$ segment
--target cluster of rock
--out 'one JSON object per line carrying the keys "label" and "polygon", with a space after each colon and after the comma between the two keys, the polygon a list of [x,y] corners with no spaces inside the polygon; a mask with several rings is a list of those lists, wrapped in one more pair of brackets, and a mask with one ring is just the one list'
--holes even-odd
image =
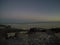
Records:
{"label": "cluster of rock", "polygon": [[49,30],[50,31],[46,30],[44,31],[43,29],[41,32],[37,32],[33,30],[34,31],[31,30],[29,31],[34,33],[29,34],[29,40],[30,38],[29,44],[32,45],[60,45],[60,39],[59,41],[58,36],[57,38],[53,32]]}
{"label": "cluster of rock", "polygon": [[[0,45],[60,45],[60,39],[54,34],[56,33],[60,33],[60,28],[53,28],[49,29],[37,28],[30,28],[29,30],[25,30],[19,29],[11,28],[11,26],[0,25],[0,26],[4,26],[6,28],[0,28]],[[8,33],[12,33],[11,32],[15,33],[15,35],[8,37]],[[27,31],[27,33],[19,33],[22,31]]]}

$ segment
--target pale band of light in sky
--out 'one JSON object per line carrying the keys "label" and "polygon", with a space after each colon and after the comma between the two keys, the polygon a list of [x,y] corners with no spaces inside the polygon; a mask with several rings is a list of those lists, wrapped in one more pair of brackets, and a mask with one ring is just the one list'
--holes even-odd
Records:
{"label": "pale band of light in sky", "polygon": [[60,0],[0,0],[0,8],[1,6],[0,11],[0,19],[13,19],[16,20],[14,19],[21,20],[26,20],[39,21],[60,21]]}

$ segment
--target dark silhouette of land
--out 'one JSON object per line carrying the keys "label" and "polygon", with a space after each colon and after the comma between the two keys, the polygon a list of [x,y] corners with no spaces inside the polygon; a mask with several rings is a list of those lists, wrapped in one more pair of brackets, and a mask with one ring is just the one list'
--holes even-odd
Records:
{"label": "dark silhouette of land", "polygon": [[58,33],[60,32],[60,28],[51,28],[50,30],[53,32]]}
{"label": "dark silhouette of land", "polygon": [[[51,28],[51,29],[44,29],[44,28],[30,28],[29,30],[17,29],[16,28],[13,28],[9,25],[7,26],[6,25],[0,25],[0,45],[9,45],[10,43],[7,43],[7,40],[9,42],[13,40],[13,42],[12,43],[14,43],[14,41],[21,42],[21,39],[19,38],[21,34],[20,32],[24,32],[27,31],[27,33],[24,34],[25,35],[25,34],[29,36],[27,38],[26,40],[28,40],[27,45],[34,45],[34,44],[30,44],[31,42],[29,41],[29,39],[32,39],[33,38],[33,42],[32,43],[35,41],[35,37],[38,37],[39,40],[40,41],[40,39],[42,39],[43,38],[44,39],[44,36],[48,36],[48,37],[46,37],[44,41],[42,41],[42,43],[44,43],[45,45],[49,45],[50,44],[50,45],[60,45],[60,39],[59,38],[55,36],[55,33],[60,33],[60,28]],[[8,37],[8,33],[14,33],[15,35]],[[36,36],[39,33],[39,36],[41,36],[44,35],[43,37],[41,37],[39,38],[38,36]],[[54,38],[51,41],[50,38],[49,39],[48,38],[50,36],[51,38]],[[44,41],[46,41],[47,40],[47,43],[49,43],[49,44],[46,44]],[[37,42],[36,43],[38,43],[38,44],[35,45],[39,45],[39,43]],[[22,43],[24,43],[24,41],[22,40],[23,41]],[[33,38],[34,35],[35,37]],[[30,42],[29,44],[28,42]],[[21,43],[20,45],[22,45]],[[45,35],[45,34],[47,34]],[[16,39],[18,39],[16,40]],[[53,41],[53,40],[55,40]],[[41,34],[40,33],[41,33]],[[19,35],[20,34],[20,35]],[[25,38],[24,38],[25,39]],[[18,41],[17,40],[18,40]],[[40,42],[41,43],[41,42]],[[43,44],[42,44],[43,45]]]}

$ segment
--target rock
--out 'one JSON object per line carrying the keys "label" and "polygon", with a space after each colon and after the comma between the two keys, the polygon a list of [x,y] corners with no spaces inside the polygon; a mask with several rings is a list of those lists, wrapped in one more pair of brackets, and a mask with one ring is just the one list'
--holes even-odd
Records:
{"label": "rock", "polygon": [[51,28],[50,30],[55,33],[60,33],[60,28]]}
{"label": "rock", "polygon": [[42,28],[30,28],[30,29],[28,33],[32,33],[39,32],[46,32],[46,29]]}
{"label": "rock", "polygon": [[28,38],[29,37],[28,43],[29,41],[29,45],[60,45],[59,40],[60,39],[56,38],[57,37],[53,34],[51,35],[45,32],[38,32],[40,33],[37,32],[35,33],[29,34]]}

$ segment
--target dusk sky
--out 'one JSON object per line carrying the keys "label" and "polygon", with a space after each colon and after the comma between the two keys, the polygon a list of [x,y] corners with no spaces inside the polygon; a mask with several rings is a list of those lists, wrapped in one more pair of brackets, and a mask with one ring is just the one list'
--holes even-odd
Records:
{"label": "dusk sky", "polygon": [[40,21],[60,21],[60,0],[0,0],[0,22],[27,22],[32,21],[30,22],[34,21],[32,22],[37,21],[35,22]]}

